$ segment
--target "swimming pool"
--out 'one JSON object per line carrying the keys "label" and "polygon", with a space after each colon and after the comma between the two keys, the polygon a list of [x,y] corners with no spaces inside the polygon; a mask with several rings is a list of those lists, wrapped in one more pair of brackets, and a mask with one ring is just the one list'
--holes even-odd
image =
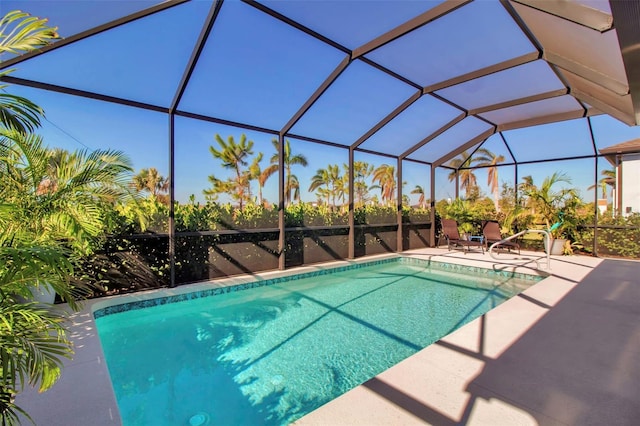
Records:
{"label": "swimming pool", "polygon": [[496,272],[483,269],[398,257],[240,285],[111,306],[94,311],[97,327],[124,425],[214,425],[274,425],[290,423],[413,354],[489,310],[543,278],[539,276]]}

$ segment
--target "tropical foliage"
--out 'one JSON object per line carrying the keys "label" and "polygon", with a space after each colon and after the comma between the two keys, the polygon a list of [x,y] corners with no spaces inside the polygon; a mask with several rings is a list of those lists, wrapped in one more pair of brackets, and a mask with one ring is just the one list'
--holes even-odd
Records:
{"label": "tropical foliage", "polygon": [[[598,254],[601,255],[623,257],[634,259],[640,258],[640,214],[635,213],[627,216],[619,216],[607,214],[601,215],[598,219],[598,225],[603,226],[603,228],[598,229],[597,240]],[[589,246],[593,239],[592,231],[584,241],[585,248]]]}
{"label": "tropical foliage", "polygon": [[59,150],[51,150],[43,146],[41,137],[31,134],[26,135],[14,130],[5,130],[0,137],[0,157],[2,161],[2,185],[0,191],[3,207],[0,216],[0,239],[25,244],[45,244],[51,241],[60,242],[82,253],[87,253],[90,249],[91,241],[104,233],[102,209],[102,204],[112,204],[128,195],[129,174],[131,170],[130,161],[122,152],[106,150],[68,152]]}
{"label": "tropical foliage", "polygon": [[70,358],[73,353],[71,344],[66,335],[63,313],[53,310],[42,304],[31,301],[33,289],[45,285],[50,286],[69,301],[73,301],[69,291],[68,280],[73,271],[73,267],[59,247],[9,247],[5,242],[0,248],[0,358],[1,362],[0,377],[0,413],[2,417],[2,424],[19,424],[18,413],[29,415],[13,403],[15,395],[21,392],[25,386],[37,386],[41,392],[49,389],[61,375],[61,358]]}
{"label": "tropical foliage", "polygon": [[[528,229],[542,229],[550,231],[552,238],[564,238],[570,241],[565,247],[565,253],[570,253],[575,249],[588,251],[588,231],[586,224],[593,222],[593,214],[594,204],[585,204],[579,196],[577,188],[571,187],[571,181],[566,174],[558,172],[546,177],[540,185],[536,185],[532,176],[524,176],[516,190],[504,184],[499,199],[499,209],[495,209],[495,198],[491,201],[488,196],[471,199],[457,199],[450,202],[443,201],[437,202],[436,209],[443,217],[457,219],[461,232],[480,233],[482,220],[498,220],[501,224],[503,234],[511,234]],[[526,234],[525,245],[533,243],[529,248],[541,248],[536,245],[543,242],[538,234]]]}
{"label": "tropical foliage", "polygon": [[550,231],[553,238],[564,238],[575,239],[579,220],[576,212],[583,204],[575,188],[565,187],[558,188],[562,183],[570,184],[572,180],[565,174],[557,172],[545,178],[539,187],[535,185],[531,176],[524,177],[520,189],[526,199],[526,206],[531,209],[531,213],[543,221],[546,229]]}
{"label": "tropical foliage", "polygon": [[[97,150],[92,152],[51,150],[44,146],[40,137],[5,127],[0,133],[0,237],[0,284],[2,288],[0,305],[6,333],[19,333],[21,340],[11,340],[19,336],[0,336],[0,341],[5,345],[0,350],[3,364],[4,392],[8,395],[18,393],[23,385],[39,382],[42,389],[50,387],[59,375],[59,363],[57,357],[70,355],[71,349],[62,327],[62,317],[33,302],[24,302],[32,299],[35,293],[55,292],[75,308],[75,300],[86,290],[70,282],[80,258],[92,253],[96,242],[106,231],[104,217],[105,207],[117,203],[129,195],[128,186],[131,179],[129,161],[121,152]],[[7,419],[14,416],[17,408],[9,404],[5,406]],[[25,345],[25,350],[17,350],[15,345]]]}
{"label": "tropical foliage", "polygon": [[[27,99],[9,94],[0,93],[0,414],[3,424],[18,424],[18,414],[29,415],[14,403],[15,396],[27,386],[38,386],[41,391],[51,388],[61,373],[61,358],[72,356],[72,348],[63,326],[64,316],[33,300],[34,294],[43,288],[54,290],[74,308],[73,288],[68,283],[74,270],[67,247],[83,246],[86,234],[92,231],[92,223],[86,225],[76,220],[76,211],[53,211],[68,197],[51,195],[66,184],[64,173],[51,173],[57,167],[52,153],[42,149],[40,139],[30,133],[39,126],[42,110]],[[8,13],[0,22],[0,55],[7,53],[18,54],[32,50],[58,37],[54,29],[47,26],[45,21],[17,11]]]}
{"label": "tropical foliage", "polygon": [[[243,133],[237,143],[233,136],[229,136],[225,142],[219,134],[215,134],[215,139],[220,148],[210,147],[210,152],[214,158],[220,160],[223,168],[234,170],[233,176],[224,180],[220,179],[214,175],[208,176],[212,187],[203,191],[208,201],[217,201],[220,194],[227,194],[241,208],[249,203],[266,204],[263,195],[263,189],[268,179],[279,171],[279,144],[277,138],[271,141],[276,152],[270,157],[270,165],[262,170],[260,163],[265,155],[259,151],[252,159],[254,142],[247,139]],[[284,154],[285,184],[284,191],[286,204],[300,200],[300,183],[297,176],[292,173],[292,167],[296,165],[306,167],[308,163],[306,157],[301,154],[293,154],[290,140],[284,140]],[[258,195],[256,200],[252,193],[252,181],[257,181],[258,189]]]}
{"label": "tropical foliage", "polygon": [[[110,218],[116,206],[132,199],[132,169],[130,161],[122,152],[111,150],[77,150],[49,149],[34,131],[39,127],[43,111],[30,100],[4,93],[0,98],[0,405],[3,425],[17,423],[19,412],[28,417],[13,401],[25,386],[38,386],[41,391],[50,388],[60,376],[61,358],[70,357],[73,352],[64,327],[65,316],[62,310],[53,310],[48,303],[38,301],[41,296],[56,295],[73,309],[78,309],[77,301],[88,291],[79,275],[85,258],[94,254],[112,223]],[[46,27],[46,21],[21,12],[11,12],[0,21],[0,53],[20,53],[34,49],[57,37],[55,29]],[[162,179],[155,179],[152,186],[148,178],[145,187],[156,194],[163,188]]]}

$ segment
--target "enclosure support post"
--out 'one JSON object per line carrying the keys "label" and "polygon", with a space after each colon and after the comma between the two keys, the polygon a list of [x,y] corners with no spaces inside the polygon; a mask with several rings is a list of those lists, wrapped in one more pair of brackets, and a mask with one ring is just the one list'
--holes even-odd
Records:
{"label": "enclosure support post", "polygon": [[594,209],[594,229],[592,250],[593,256],[598,257],[597,249],[598,250],[597,240],[598,234],[598,217],[599,213],[598,196],[599,185],[598,184],[598,163],[597,148],[594,137],[592,125],[590,117],[587,117],[587,123],[589,128],[590,136],[594,153],[594,194],[595,198]]}
{"label": "enclosure support post", "polygon": [[616,194],[615,201],[616,209],[614,212],[616,216],[620,216],[623,212],[622,197],[622,168],[621,155],[616,153],[615,160],[615,170],[616,174],[615,193]]}
{"label": "enclosure support post", "polygon": [[517,206],[519,202],[518,180],[519,179],[518,170],[518,164],[516,163],[514,167],[514,205]]}
{"label": "enclosure support post", "polygon": [[518,166],[519,168],[518,162],[509,145],[509,144],[504,136],[503,132],[499,132],[499,134],[514,163],[514,206],[517,206],[519,201],[518,186]]}
{"label": "enclosure support post", "polygon": [[436,228],[435,195],[435,169],[432,163],[430,167],[430,219],[431,223],[430,230],[430,238],[431,246],[437,247],[438,243],[436,240]]}
{"label": "enclosure support post", "polygon": [[593,239],[593,244],[592,248],[593,252],[593,256],[598,257],[597,249],[598,250],[597,242],[598,232],[598,217],[599,213],[598,196],[598,159],[597,155],[594,159],[594,190],[595,202],[594,221],[593,226],[594,224],[593,232],[594,230]]}
{"label": "enclosure support post", "polygon": [[169,216],[168,225],[169,229],[168,252],[170,271],[170,280],[169,287],[176,287],[175,266],[175,220],[174,208],[175,194],[175,115],[171,112],[169,115]]}
{"label": "enclosure support post", "polygon": [[351,259],[355,258],[355,237],[354,198],[354,150],[351,146],[349,150],[348,162],[349,178],[348,223],[349,227],[348,246],[348,258]]}
{"label": "enclosure support post", "polygon": [[168,250],[170,266],[170,287],[176,286],[175,277],[175,229],[174,212],[175,188],[175,113],[201,54],[205,43],[211,31],[222,4],[221,1],[215,1],[212,5],[200,33],[182,77],[169,109],[169,204],[169,248]]}
{"label": "enclosure support post", "polygon": [[399,157],[397,161],[397,222],[398,227],[397,230],[397,241],[396,252],[400,252],[403,251],[403,227],[402,208],[403,204],[402,195],[402,158]]}
{"label": "enclosure support post", "polygon": [[278,171],[278,221],[279,231],[278,252],[279,258],[278,267],[281,271],[285,269],[286,252],[285,225],[285,180],[284,157],[284,135],[281,131],[278,138],[278,162],[279,166]]}

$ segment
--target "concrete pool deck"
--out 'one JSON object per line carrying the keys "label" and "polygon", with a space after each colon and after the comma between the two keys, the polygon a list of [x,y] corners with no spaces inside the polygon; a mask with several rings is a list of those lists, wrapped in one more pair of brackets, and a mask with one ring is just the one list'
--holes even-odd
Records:
{"label": "concrete pool deck", "polygon": [[[522,293],[374,378],[298,420],[295,425],[410,425],[414,424],[533,425],[636,424],[640,415],[640,270],[640,262],[576,256],[560,257],[552,256],[550,276]],[[121,423],[92,314],[93,304],[105,302],[88,301],[81,312],[74,314],[70,334],[76,346],[75,359],[66,363],[61,380],[50,390],[42,395],[30,389],[19,396],[16,402],[27,411],[39,426],[121,425]],[[531,260],[497,261],[487,254],[455,252],[435,248],[410,251],[403,254],[427,259],[494,268],[504,268],[506,263],[536,265]],[[178,288],[176,292],[191,291],[205,283]],[[523,253],[522,258],[534,259],[542,253]],[[139,297],[152,297],[153,293]]]}

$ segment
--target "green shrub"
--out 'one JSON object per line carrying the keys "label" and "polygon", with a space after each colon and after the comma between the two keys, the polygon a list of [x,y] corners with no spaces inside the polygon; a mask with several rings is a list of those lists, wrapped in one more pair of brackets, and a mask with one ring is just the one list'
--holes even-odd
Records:
{"label": "green shrub", "polygon": [[[620,216],[614,217],[607,215],[598,218],[598,239],[597,244],[599,253],[623,257],[636,258],[640,258],[640,214],[635,213],[625,217]],[[613,226],[621,228],[609,228],[606,226]]]}
{"label": "green shrub", "polygon": [[493,202],[487,198],[472,202],[467,200],[455,199],[451,203],[443,202],[439,202],[436,207],[443,218],[456,220],[462,232],[477,234],[481,234],[481,224],[483,220],[498,220],[499,217],[495,210]]}
{"label": "green shrub", "polygon": [[395,207],[376,205],[368,205],[363,207],[360,207],[354,210],[354,221],[356,225],[373,224],[392,224],[397,222],[397,211]]}
{"label": "green shrub", "polygon": [[431,210],[427,208],[412,208],[405,205],[402,208],[402,212],[403,222],[408,223],[422,223],[431,221]]}
{"label": "green shrub", "polygon": [[314,206],[307,203],[300,203],[292,205],[286,207],[285,212],[285,227],[321,226],[344,225],[348,225],[348,213],[325,205]]}

